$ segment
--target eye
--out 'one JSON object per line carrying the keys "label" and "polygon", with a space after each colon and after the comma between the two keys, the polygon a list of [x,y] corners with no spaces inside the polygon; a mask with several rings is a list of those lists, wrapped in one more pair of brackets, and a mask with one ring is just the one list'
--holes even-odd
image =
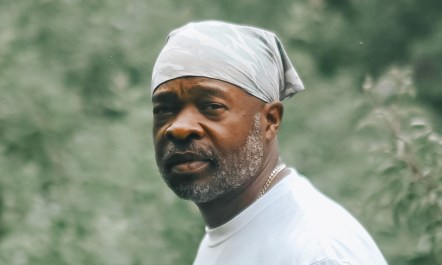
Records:
{"label": "eye", "polygon": [[222,113],[226,110],[226,106],[220,103],[212,102],[205,102],[207,103],[203,103],[200,108],[202,112],[203,112],[209,115],[217,115]]}
{"label": "eye", "polygon": [[153,114],[155,115],[159,115],[172,114],[174,110],[175,109],[171,106],[169,105],[159,104],[153,107]]}

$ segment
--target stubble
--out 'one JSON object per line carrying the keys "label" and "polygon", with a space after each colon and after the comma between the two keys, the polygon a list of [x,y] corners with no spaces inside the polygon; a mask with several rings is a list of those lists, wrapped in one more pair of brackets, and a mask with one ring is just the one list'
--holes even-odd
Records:
{"label": "stubble", "polygon": [[[191,200],[196,203],[203,203],[208,202],[237,189],[254,177],[258,172],[262,164],[263,156],[263,143],[261,134],[260,119],[260,113],[254,115],[254,123],[244,145],[223,156],[219,154],[214,150],[209,148],[195,146],[195,144],[190,144],[186,150],[197,154],[202,157],[206,158],[214,164],[214,169],[210,175],[206,176],[207,181],[196,181],[192,178],[188,179],[177,179],[167,173],[165,169],[160,167],[160,171],[167,185],[181,198]],[[173,147],[166,152],[164,157],[168,157],[178,149]]]}

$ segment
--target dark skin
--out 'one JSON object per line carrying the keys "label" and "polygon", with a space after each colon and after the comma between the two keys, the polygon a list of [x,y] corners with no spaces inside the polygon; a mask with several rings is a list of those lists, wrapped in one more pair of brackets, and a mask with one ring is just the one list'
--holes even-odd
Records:
{"label": "dark skin", "polygon": [[[250,176],[237,188],[226,191],[217,197],[206,202],[196,202],[206,223],[210,227],[217,227],[227,222],[257,199],[268,177],[279,162],[279,153],[277,135],[281,122],[283,111],[283,105],[278,101],[266,103],[229,83],[213,79],[201,77],[183,77],[166,82],[156,89],[152,98],[154,110],[154,120],[153,135],[158,167],[164,168],[170,178],[179,180],[184,179],[203,185],[210,185],[208,174],[214,169],[213,164],[184,150],[177,153],[174,160],[168,161],[163,161],[162,157],[167,150],[173,147],[184,146],[191,144],[208,147],[215,150],[222,156],[228,156],[231,152],[243,146],[252,128],[255,115],[259,113],[260,138],[263,144],[263,158],[259,169],[254,176]],[[268,189],[289,173],[287,169],[277,175]]]}

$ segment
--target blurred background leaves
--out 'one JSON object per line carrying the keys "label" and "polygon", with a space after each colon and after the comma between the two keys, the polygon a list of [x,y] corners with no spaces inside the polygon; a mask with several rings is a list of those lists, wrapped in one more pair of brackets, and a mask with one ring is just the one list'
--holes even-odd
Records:
{"label": "blurred background leaves", "polygon": [[360,219],[373,235],[391,264],[442,264],[442,149],[441,136],[442,91],[441,87],[442,51],[442,18],[439,13],[442,2],[436,0],[366,1],[343,0],[265,1],[139,0],[116,1],[49,0],[0,1],[0,264],[58,264],[190,264],[204,230],[198,211],[191,203],[179,200],[161,181],[155,165],[151,136],[150,71],[169,31],[191,20],[218,19],[264,27],[278,33],[308,89],[285,103],[286,112],[280,138],[282,155],[288,164],[295,166],[327,194],[342,203]]}

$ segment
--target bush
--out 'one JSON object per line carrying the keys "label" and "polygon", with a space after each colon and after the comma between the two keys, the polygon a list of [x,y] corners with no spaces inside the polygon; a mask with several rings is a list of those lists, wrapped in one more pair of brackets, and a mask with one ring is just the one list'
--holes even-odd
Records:
{"label": "bush", "polygon": [[409,253],[402,252],[403,264],[442,264],[442,138],[432,127],[427,114],[423,108],[417,105],[413,100],[416,94],[411,78],[411,71],[402,69],[392,69],[375,82],[368,76],[365,81],[363,88],[370,104],[369,112],[360,124],[360,128],[370,129],[377,136],[372,139],[369,147],[373,154],[374,169],[373,176],[378,179],[376,191],[372,195],[374,209],[383,209],[385,214],[392,219],[393,228],[397,236],[402,233],[409,233],[414,240],[414,250]]}

